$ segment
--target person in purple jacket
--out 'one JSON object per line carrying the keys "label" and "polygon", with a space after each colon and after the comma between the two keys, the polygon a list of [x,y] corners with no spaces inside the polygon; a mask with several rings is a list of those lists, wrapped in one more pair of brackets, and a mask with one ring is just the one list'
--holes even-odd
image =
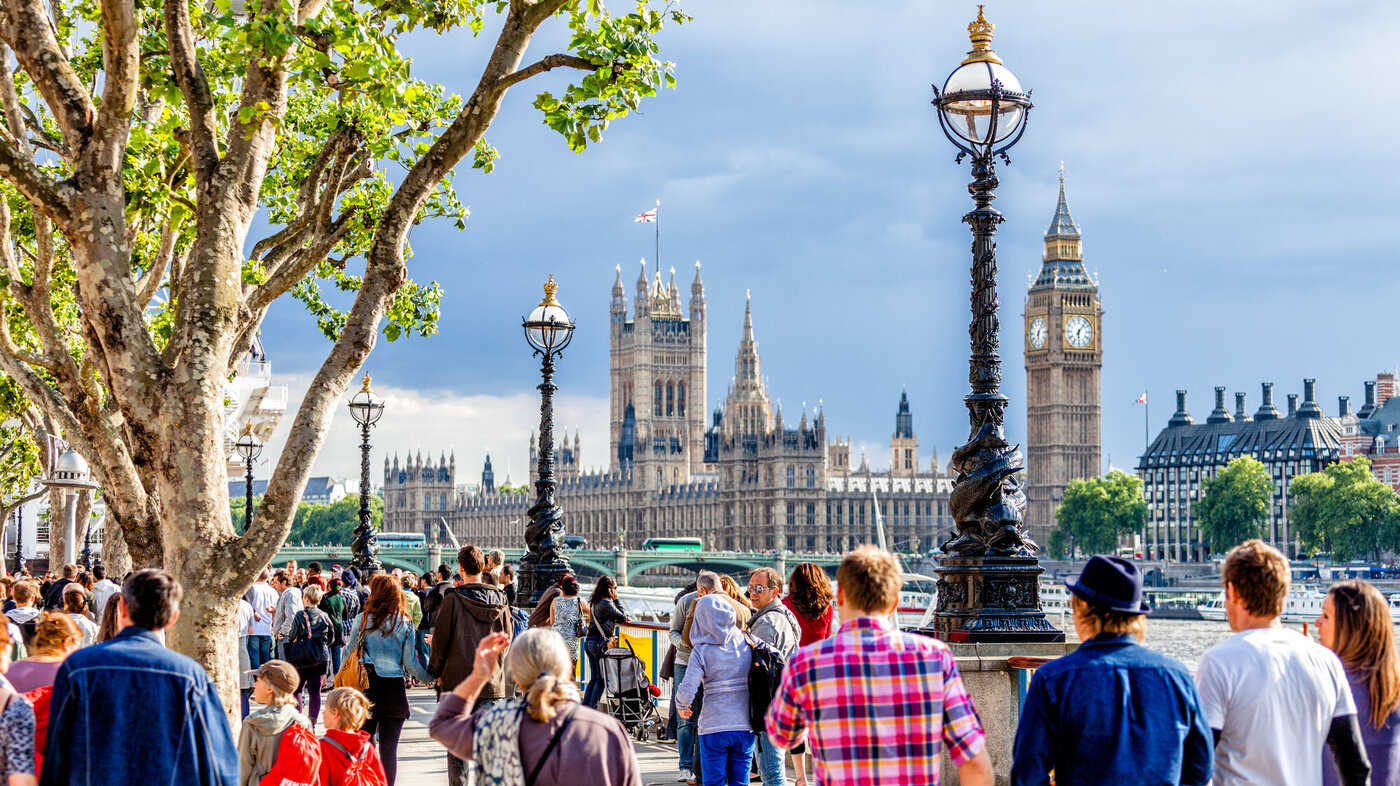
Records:
{"label": "person in purple jacket", "polygon": [[748,676],[752,654],[750,644],[737,626],[735,606],[718,593],[696,599],[690,636],[693,647],[684,680],[679,687],[676,699],[681,717],[689,719],[693,700],[698,690],[704,688],[704,709],[698,720],[703,786],[745,786],[749,783],[755,738],[749,718]]}
{"label": "person in purple jacket", "polygon": [[[1333,584],[1323,602],[1322,614],[1316,622],[1321,644],[1337,654],[1343,665],[1360,722],[1362,740],[1371,766],[1371,786],[1400,786],[1400,661],[1388,602],[1378,589],[1366,581],[1354,579]],[[1322,776],[1324,786],[1339,784],[1338,771],[1329,749],[1323,748]]]}

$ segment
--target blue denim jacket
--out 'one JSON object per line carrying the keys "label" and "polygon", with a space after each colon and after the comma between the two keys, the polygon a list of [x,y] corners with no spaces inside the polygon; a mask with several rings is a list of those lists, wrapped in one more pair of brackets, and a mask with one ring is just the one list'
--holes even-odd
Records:
{"label": "blue denim jacket", "polygon": [[1049,784],[1048,774],[1053,768],[1058,786],[1118,783],[1146,786],[1207,784],[1213,771],[1213,739],[1194,680],[1185,665],[1140,645],[1127,635],[1103,634],[1083,643],[1077,650],[1036,670],[1020,718],[1015,740],[1011,781],[1014,786]]}
{"label": "blue denim jacket", "polygon": [[240,766],[229,723],[212,681],[198,662],[163,647],[154,631],[129,625],[111,640],[75,651],[65,660],[55,678],[41,780],[42,786],[126,786],[130,784],[180,784],[184,786],[237,786]]}
{"label": "blue denim jacket", "polygon": [[[405,617],[387,635],[375,626],[375,620],[371,617],[366,630],[364,651],[361,661],[372,664],[377,675],[391,678],[408,676],[424,683],[432,683],[433,679],[418,661],[415,645],[415,631],[411,621]],[[361,615],[357,615],[352,623],[350,635],[343,650],[343,656],[348,657],[360,639]]]}

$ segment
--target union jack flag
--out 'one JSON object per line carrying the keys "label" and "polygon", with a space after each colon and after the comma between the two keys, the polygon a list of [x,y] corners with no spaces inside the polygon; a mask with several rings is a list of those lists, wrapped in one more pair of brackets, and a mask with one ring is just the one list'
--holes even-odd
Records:
{"label": "union jack flag", "polygon": [[1145,392],[1139,396],[1134,403],[1137,404],[1148,404],[1147,392]]}
{"label": "union jack flag", "polygon": [[657,221],[657,208],[651,210],[635,216],[634,222],[653,223]]}

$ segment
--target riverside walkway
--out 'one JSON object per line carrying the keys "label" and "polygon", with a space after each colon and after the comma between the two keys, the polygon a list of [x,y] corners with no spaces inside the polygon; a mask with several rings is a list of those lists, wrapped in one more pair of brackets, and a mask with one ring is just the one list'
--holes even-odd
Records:
{"label": "riverside walkway", "polygon": [[[426,727],[436,709],[434,693],[429,687],[409,690],[411,717],[405,724],[399,748],[399,768],[397,783],[407,786],[436,786],[447,783],[445,749],[429,737]],[[675,744],[634,743],[641,770],[643,784],[676,784],[677,757]]]}

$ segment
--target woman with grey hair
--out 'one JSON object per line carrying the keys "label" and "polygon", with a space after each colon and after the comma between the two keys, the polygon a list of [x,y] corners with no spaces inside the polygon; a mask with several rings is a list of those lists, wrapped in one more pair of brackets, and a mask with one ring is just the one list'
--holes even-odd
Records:
{"label": "woman with grey hair", "polygon": [[[509,634],[495,633],[483,639],[476,650],[473,672],[449,694],[445,694],[429,727],[429,734],[457,757],[476,761],[479,782],[493,786],[514,786],[525,783],[541,786],[640,786],[641,778],[632,744],[623,725],[611,716],[580,704],[580,697],[572,679],[570,654],[562,637],[550,628],[534,628],[523,633],[512,643]],[[469,710],[508,647],[506,670],[525,696],[503,700],[470,715]]]}

